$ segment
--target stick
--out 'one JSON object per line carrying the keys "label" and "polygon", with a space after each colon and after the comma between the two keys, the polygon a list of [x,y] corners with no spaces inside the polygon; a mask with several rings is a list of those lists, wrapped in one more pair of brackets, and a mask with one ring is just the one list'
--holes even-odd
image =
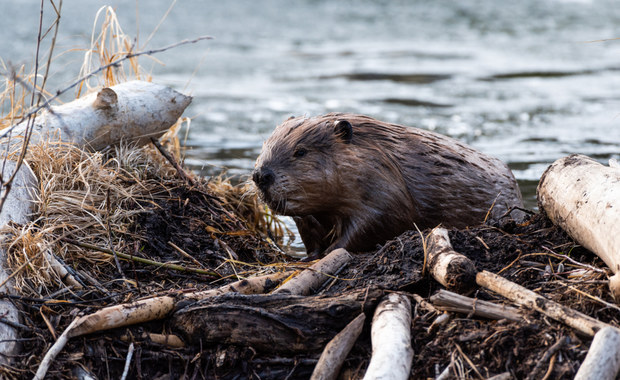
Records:
{"label": "stick", "polygon": [[129,372],[130,365],[133,354],[134,349],[134,345],[135,344],[131,343],[128,349],[127,357],[125,363],[124,369],[122,375],[120,379],[124,380],[126,379]]}
{"label": "stick", "polygon": [[492,319],[507,319],[513,321],[524,321],[518,309],[510,306],[496,304],[491,302],[475,299],[444,290],[439,291],[429,298],[436,308],[446,311],[457,312],[467,314],[472,314],[482,317]]}
{"label": "stick", "polygon": [[169,263],[163,263],[131,255],[124,254],[113,250],[97,246],[67,238],[62,238],[63,241],[83,248],[90,249],[107,254],[111,256],[116,255],[120,258],[145,264],[152,265],[163,268],[171,269],[186,272],[191,272],[219,278],[222,277],[218,273],[211,271],[195,268],[191,268]]}
{"label": "stick", "polygon": [[614,328],[603,328],[595,335],[587,355],[575,376],[575,380],[597,379],[600,380],[611,380],[615,379],[620,369],[620,332]]}
{"label": "stick", "polygon": [[538,374],[542,371],[543,368],[549,361],[550,363],[548,372],[553,370],[550,360],[560,349],[564,347],[564,345],[568,343],[568,339],[566,337],[562,337],[546,351],[542,358],[538,362],[532,371],[528,375],[525,380],[534,380],[539,378]]}
{"label": "stick", "polygon": [[241,280],[224,286],[217,289],[183,294],[181,298],[170,296],[162,296],[145,299],[130,303],[107,307],[94,313],[80,317],[69,336],[74,337],[108,329],[116,328],[151,321],[164,318],[175,309],[180,301],[193,301],[215,296],[230,292],[237,292],[245,294],[255,294],[265,290],[269,286],[287,277],[291,272],[280,272],[274,274]]}
{"label": "stick", "polygon": [[344,249],[340,248],[333,251],[318,262],[314,264],[275,290],[272,294],[281,294],[308,295],[313,293],[326,281],[342,269],[352,258],[350,254]]}
{"label": "stick", "polygon": [[362,313],[352,321],[327,344],[311,376],[310,380],[333,380],[337,379],[341,367],[360,334],[364,325],[365,315]]}
{"label": "stick", "polygon": [[448,289],[461,293],[466,293],[472,290],[475,286],[475,280],[476,270],[475,266],[471,260],[465,256],[454,251],[450,242],[447,229],[441,228],[435,228],[430,234],[427,241],[428,263],[432,276],[440,283]]}
{"label": "stick", "polygon": [[610,325],[588,316],[575,310],[547,299],[528,289],[487,271],[482,271],[477,274],[476,279],[478,285],[491,290],[507,298],[520,305],[530,308],[558,321],[562,322],[584,334],[590,336],[594,336],[596,332],[605,327],[611,327]]}
{"label": "stick", "polygon": [[178,163],[172,156],[160,143],[155,137],[151,137],[151,142],[176,170],[180,177],[190,185],[192,186],[196,185],[194,179],[190,177],[187,173]]}
{"label": "stick", "polygon": [[364,380],[377,379],[408,379],[412,365],[413,351],[411,344],[411,304],[407,296],[395,293],[391,293],[377,307],[373,318],[371,330],[372,350],[372,356]]}
{"label": "stick", "polygon": [[72,322],[65,330],[50,349],[48,350],[40,364],[34,377],[33,376],[33,380],[43,380],[52,362],[55,358],[62,350],[68,341],[70,337],[69,335],[74,327],[78,323],[79,318],[75,318]]}

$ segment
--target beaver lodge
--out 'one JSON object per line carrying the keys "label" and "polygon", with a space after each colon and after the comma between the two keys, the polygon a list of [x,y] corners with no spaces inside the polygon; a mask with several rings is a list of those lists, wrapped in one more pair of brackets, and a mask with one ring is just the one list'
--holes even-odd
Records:
{"label": "beaver lodge", "polygon": [[[225,177],[201,178],[184,169],[176,133],[186,120],[179,117],[190,99],[171,90],[145,82],[126,82],[123,64],[131,63],[134,78],[142,78],[134,57],[127,54],[128,43],[106,46],[106,32],[125,39],[119,30],[104,30],[92,50],[101,52],[100,86],[78,100],[85,109],[109,116],[95,133],[98,143],[39,129],[37,121],[63,114],[64,107],[18,123],[28,112],[23,82],[33,83],[33,77],[19,73],[5,84],[3,126],[21,128],[26,141],[12,138],[25,153],[6,142],[3,172],[3,264],[1,368],[2,378],[269,379],[355,379],[364,378],[554,379],[583,378],[615,378],[618,367],[619,310],[608,285],[608,277],[618,269],[618,194],[619,168],[609,168],[577,155],[558,161],[547,172],[538,190],[542,213],[532,213],[521,225],[510,220],[459,230],[409,231],[365,254],[336,250],[318,262],[304,263],[285,255],[281,247],[288,233],[245,183],[235,184]],[[153,110],[174,116],[169,126],[153,125],[136,119],[123,122],[124,137],[133,136],[132,141],[121,141],[109,127],[119,116],[113,111],[130,101],[133,85],[151,89],[167,103],[181,104],[181,110]],[[106,9],[107,25],[115,25],[113,11]],[[12,168],[20,164],[19,174],[11,178]],[[587,189],[570,190],[577,182]],[[563,184],[561,173],[570,174]]]}

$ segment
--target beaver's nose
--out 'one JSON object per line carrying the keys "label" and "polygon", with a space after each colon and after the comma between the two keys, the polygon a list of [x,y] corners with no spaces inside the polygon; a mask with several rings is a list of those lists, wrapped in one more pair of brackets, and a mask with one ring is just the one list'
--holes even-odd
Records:
{"label": "beaver's nose", "polygon": [[259,168],[253,171],[252,176],[253,180],[261,191],[266,191],[271,184],[275,181],[275,174],[271,169],[267,168]]}

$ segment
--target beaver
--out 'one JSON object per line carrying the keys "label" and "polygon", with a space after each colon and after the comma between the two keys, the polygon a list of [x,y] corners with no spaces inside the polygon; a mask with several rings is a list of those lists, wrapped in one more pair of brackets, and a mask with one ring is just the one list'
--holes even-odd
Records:
{"label": "beaver", "polygon": [[497,220],[513,208],[524,207],[517,182],[509,168],[498,159],[486,155],[452,138],[430,131],[383,122],[367,116],[342,113],[331,113],[314,117],[293,117],[276,127],[273,133],[264,143],[252,175],[260,196],[275,213],[293,217],[309,257],[316,257],[337,248],[343,248],[355,252],[367,251],[407,230],[432,228],[438,225],[460,228],[480,224],[489,218]]}

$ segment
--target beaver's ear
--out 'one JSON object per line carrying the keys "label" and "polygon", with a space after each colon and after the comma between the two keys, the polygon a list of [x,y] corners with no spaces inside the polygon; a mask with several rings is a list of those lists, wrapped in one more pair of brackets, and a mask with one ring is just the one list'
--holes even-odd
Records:
{"label": "beaver's ear", "polygon": [[339,120],[335,122],[334,127],[336,136],[337,136],[343,140],[347,144],[351,142],[353,135],[353,131],[352,126],[349,121],[343,120]]}

